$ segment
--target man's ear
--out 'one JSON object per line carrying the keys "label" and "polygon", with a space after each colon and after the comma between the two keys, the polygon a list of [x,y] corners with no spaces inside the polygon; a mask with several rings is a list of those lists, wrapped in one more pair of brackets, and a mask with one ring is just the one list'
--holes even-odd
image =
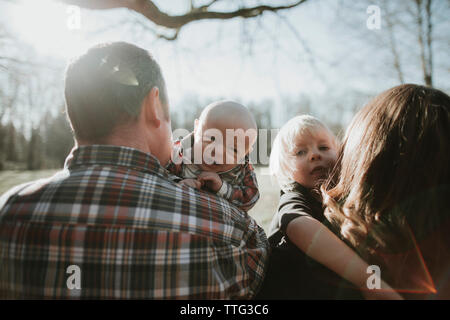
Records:
{"label": "man's ear", "polygon": [[159,128],[161,121],[161,117],[157,109],[160,102],[159,99],[159,90],[157,87],[153,87],[144,99],[142,107],[142,116],[144,117],[144,121],[154,127]]}

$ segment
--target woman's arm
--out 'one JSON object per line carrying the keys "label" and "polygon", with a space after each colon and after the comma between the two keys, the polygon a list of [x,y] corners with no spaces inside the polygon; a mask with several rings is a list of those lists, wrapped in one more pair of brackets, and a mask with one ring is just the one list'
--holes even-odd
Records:
{"label": "woman's arm", "polygon": [[302,216],[292,220],[287,226],[286,232],[288,237],[296,246],[310,257],[350,282],[360,289],[367,299],[403,299],[391,287],[381,280],[381,289],[367,289],[367,279],[369,275],[367,273],[368,264],[363,260],[341,240],[319,221],[309,216]]}

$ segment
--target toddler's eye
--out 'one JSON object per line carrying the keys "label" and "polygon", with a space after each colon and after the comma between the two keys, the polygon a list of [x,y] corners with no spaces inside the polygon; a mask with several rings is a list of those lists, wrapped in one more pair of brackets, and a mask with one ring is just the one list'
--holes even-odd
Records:
{"label": "toddler's eye", "polygon": [[306,151],[305,150],[301,150],[297,152],[297,155],[302,156],[306,154]]}
{"label": "toddler's eye", "polygon": [[319,150],[324,151],[326,151],[330,149],[328,146],[321,146],[320,145]]}

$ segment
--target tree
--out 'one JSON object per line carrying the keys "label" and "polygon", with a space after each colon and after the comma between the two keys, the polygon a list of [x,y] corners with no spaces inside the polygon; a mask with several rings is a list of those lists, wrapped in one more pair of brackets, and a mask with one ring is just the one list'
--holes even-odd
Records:
{"label": "tree", "polygon": [[[101,10],[120,8],[126,8],[137,12],[156,25],[171,30],[172,34],[168,35],[159,33],[157,36],[168,40],[175,40],[178,36],[180,29],[190,23],[195,21],[208,20],[226,20],[240,17],[245,19],[258,17],[262,15],[266,12],[276,12],[293,8],[303,4],[306,0],[291,1],[284,5],[273,6],[269,5],[252,5],[236,6],[236,2],[220,0],[211,0],[198,4],[200,1],[191,0],[185,2],[189,5],[189,9],[181,15],[172,15],[162,11],[155,3],[155,1],[145,0],[59,0],[65,3],[79,6],[83,8]],[[225,6],[229,11],[212,10],[219,5]]]}
{"label": "tree", "polygon": [[38,170],[42,168],[42,160],[43,156],[42,143],[42,139],[39,128],[34,128],[36,129],[32,129],[31,137],[29,143],[27,153],[27,170]]}
{"label": "tree", "polygon": [[[450,13],[449,2],[428,0],[408,0],[402,1],[368,0],[364,1],[352,2],[345,1],[341,3],[345,10],[345,16],[339,17],[346,22],[346,29],[350,31],[362,42],[367,50],[380,52],[378,58],[380,65],[374,66],[373,70],[379,73],[382,68],[390,73],[394,72],[398,83],[417,82],[421,79],[425,85],[431,86],[435,85],[436,71],[444,72],[449,70],[448,60],[444,53],[448,47],[448,36],[441,36],[447,34],[447,18]],[[369,5],[377,5],[380,9],[381,28],[377,30],[370,30],[363,28],[358,13],[364,12]],[[439,65],[435,64],[436,57],[439,61]],[[384,54],[385,58],[379,59]],[[371,55],[369,51],[366,56]]]}
{"label": "tree", "polygon": [[433,86],[432,71],[433,67],[432,42],[432,13],[431,8],[432,0],[415,0],[416,8],[416,15],[418,39],[419,44],[420,48],[420,54],[424,81],[427,86]]}
{"label": "tree", "polygon": [[16,139],[16,130],[15,126],[11,123],[9,123],[9,124],[6,131],[6,142],[5,151],[6,159],[7,161],[11,161],[13,162],[18,160],[17,148]]}
{"label": "tree", "polygon": [[[43,148],[45,151],[45,156],[44,160],[46,168],[59,168],[63,166],[65,159],[73,146],[74,141],[69,124],[67,120],[65,112],[58,112],[56,116],[53,116],[49,113],[43,118],[40,125],[43,130],[42,138],[43,142]],[[60,107],[62,111],[64,108]]]}

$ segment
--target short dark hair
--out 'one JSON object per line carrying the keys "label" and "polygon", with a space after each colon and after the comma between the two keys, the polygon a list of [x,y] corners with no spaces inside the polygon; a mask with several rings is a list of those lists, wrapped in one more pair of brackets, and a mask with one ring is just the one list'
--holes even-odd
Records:
{"label": "short dark hair", "polygon": [[137,118],[140,113],[142,101],[153,87],[159,87],[160,97],[166,118],[169,119],[168,102],[165,83],[159,66],[148,51],[131,44],[123,42],[114,42],[94,46],[85,53],[71,62],[67,68],[65,78],[65,97],[68,116],[77,139],[93,142],[99,142],[110,134],[116,126],[126,123]]}

